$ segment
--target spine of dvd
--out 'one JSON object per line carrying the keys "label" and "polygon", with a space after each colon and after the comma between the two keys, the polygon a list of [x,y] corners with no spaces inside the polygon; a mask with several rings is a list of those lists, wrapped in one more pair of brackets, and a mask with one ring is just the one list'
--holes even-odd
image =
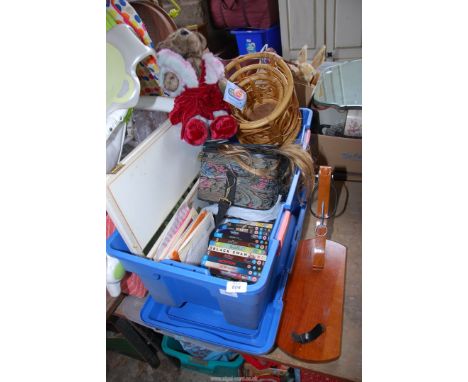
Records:
{"label": "spine of dvd", "polygon": [[241,245],[233,244],[228,243],[219,241],[217,242],[213,240],[211,240],[209,244],[210,246],[214,246],[218,248],[223,249],[225,248],[231,250],[235,250],[247,253],[247,254],[266,255],[266,250],[262,249],[253,248]]}
{"label": "spine of dvd", "polygon": [[254,283],[259,280],[258,279],[259,277],[254,276],[250,276],[236,273],[225,271],[214,269],[210,269],[210,272],[213,276],[222,278],[226,279],[244,281],[250,284]]}
{"label": "spine of dvd", "polygon": [[264,266],[265,262],[263,261],[235,256],[210,251],[209,254],[204,256],[203,258],[211,261],[218,262],[228,265],[240,267],[247,269],[261,270]]}
{"label": "spine of dvd", "polygon": [[259,249],[267,251],[268,247],[268,242],[263,240],[257,240],[259,239],[248,241],[240,241],[239,238],[220,237],[216,237],[212,240],[216,243],[224,243],[234,245],[244,246],[245,247]]}
{"label": "spine of dvd", "polygon": [[262,261],[266,261],[267,259],[267,255],[265,254],[256,254],[251,252],[247,252],[239,250],[236,250],[224,247],[220,247],[215,245],[209,245],[208,250],[209,251],[228,254],[231,255],[249,258]]}
{"label": "spine of dvd", "polygon": [[267,236],[271,233],[271,229],[269,228],[262,228],[250,226],[245,226],[237,224],[227,223],[225,223],[220,225],[217,229],[219,231],[233,231],[246,234],[253,235],[267,235]]}
{"label": "spine of dvd", "polygon": [[247,221],[239,219],[231,218],[227,218],[224,224],[235,224],[241,226],[250,226],[262,228],[272,229],[273,225],[272,223],[257,222],[251,221]]}
{"label": "spine of dvd", "polygon": [[230,272],[234,273],[243,274],[247,275],[248,273],[247,269],[246,269],[239,267],[224,264],[206,259],[204,260],[203,261],[203,266],[204,266],[211,269],[216,269]]}
{"label": "spine of dvd", "polygon": [[214,238],[225,238],[233,240],[249,241],[262,240],[264,239],[262,239],[264,235],[262,236],[255,234],[246,233],[230,229],[225,229],[227,230],[216,230],[213,235]]}

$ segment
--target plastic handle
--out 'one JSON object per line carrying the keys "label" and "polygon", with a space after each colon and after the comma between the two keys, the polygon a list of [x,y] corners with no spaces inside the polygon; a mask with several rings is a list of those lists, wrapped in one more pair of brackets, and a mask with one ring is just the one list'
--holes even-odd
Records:
{"label": "plastic handle", "polygon": [[125,94],[121,96],[115,96],[112,100],[112,102],[117,103],[123,103],[129,100],[130,95],[134,92],[135,86],[134,82],[131,76],[127,74],[125,76],[124,82],[128,82],[128,88]]}

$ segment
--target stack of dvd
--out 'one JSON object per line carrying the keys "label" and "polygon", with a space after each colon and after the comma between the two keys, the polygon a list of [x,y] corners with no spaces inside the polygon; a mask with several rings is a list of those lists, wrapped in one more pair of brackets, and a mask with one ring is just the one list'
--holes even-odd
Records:
{"label": "stack of dvd", "polygon": [[260,276],[267,258],[268,248],[268,241],[273,225],[272,223],[267,223],[247,221],[231,218],[227,218],[223,222],[214,232],[209,243],[208,252],[202,259],[201,265],[209,268],[212,275],[228,279],[245,281],[249,283],[256,283]]}

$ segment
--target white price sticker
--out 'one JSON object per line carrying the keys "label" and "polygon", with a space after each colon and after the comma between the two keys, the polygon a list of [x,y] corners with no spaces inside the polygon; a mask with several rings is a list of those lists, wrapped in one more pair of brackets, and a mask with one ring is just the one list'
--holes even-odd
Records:
{"label": "white price sticker", "polygon": [[246,92],[234,83],[227,81],[223,100],[241,110],[244,108],[246,102],[247,96]]}
{"label": "white price sticker", "polygon": [[245,282],[239,282],[231,281],[227,281],[226,290],[226,292],[231,293],[246,293],[247,291],[247,283]]}

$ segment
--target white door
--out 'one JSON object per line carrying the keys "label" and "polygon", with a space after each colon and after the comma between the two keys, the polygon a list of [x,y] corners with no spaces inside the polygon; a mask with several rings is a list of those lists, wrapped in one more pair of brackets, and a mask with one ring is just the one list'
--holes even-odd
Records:
{"label": "white door", "polygon": [[297,58],[298,52],[304,44],[308,44],[308,60],[312,58],[317,49],[325,44],[327,48],[327,53],[333,60],[342,60],[358,58],[362,57],[362,0],[279,0],[280,23],[282,47],[284,57],[291,60]]}
{"label": "white door", "polygon": [[334,60],[341,60],[362,58],[362,0],[326,0],[326,38],[327,54],[331,53]]}
{"label": "white door", "polygon": [[304,44],[308,44],[308,57],[310,61],[316,50],[325,44],[325,0],[279,0],[280,23],[281,35],[283,57],[291,60],[297,58],[298,53]]}

